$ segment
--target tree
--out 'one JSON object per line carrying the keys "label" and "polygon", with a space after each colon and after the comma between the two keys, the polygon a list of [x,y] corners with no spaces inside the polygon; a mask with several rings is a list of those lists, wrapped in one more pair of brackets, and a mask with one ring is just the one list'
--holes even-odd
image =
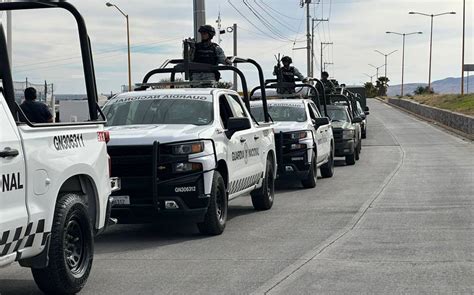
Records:
{"label": "tree", "polygon": [[373,84],[372,82],[368,82],[364,84],[364,85],[366,92],[367,97],[373,97],[377,96],[377,90]]}
{"label": "tree", "polygon": [[377,95],[381,96],[385,96],[387,95],[388,83],[390,81],[388,77],[379,77],[376,82],[376,86],[375,87],[377,90]]}

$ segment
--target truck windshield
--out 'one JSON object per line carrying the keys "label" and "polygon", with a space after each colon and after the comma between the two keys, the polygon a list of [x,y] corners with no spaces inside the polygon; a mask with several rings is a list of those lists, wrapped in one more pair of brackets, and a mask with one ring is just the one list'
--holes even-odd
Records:
{"label": "truck windshield", "polygon": [[332,121],[342,121],[349,122],[350,120],[346,111],[342,108],[338,108],[330,109],[328,107],[328,116],[330,117]]}
{"label": "truck windshield", "polygon": [[186,99],[180,98],[176,99],[160,98],[157,99],[158,96],[139,98],[134,97],[122,98],[117,98],[113,100],[104,107],[103,111],[107,118],[107,126],[135,125],[146,124],[181,124],[204,125],[210,124],[213,120],[213,105],[211,96],[192,96],[186,95],[186,97],[195,97],[192,99]]}
{"label": "truck windshield", "polygon": [[[281,104],[276,105],[269,105],[268,107],[269,113],[274,122],[305,122],[307,119],[305,108],[303,104],[300,105],[296,104]],[[262,106],[252,106],[252,112],[257,121],[260,122],[264,121],[263,108]]]}

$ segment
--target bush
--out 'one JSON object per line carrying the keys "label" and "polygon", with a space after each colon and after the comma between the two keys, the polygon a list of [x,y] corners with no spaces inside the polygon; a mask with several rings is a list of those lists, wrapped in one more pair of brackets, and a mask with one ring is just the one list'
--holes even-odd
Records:
{"label": "bush", "polygon": [[432,90],[434,89],[429,88],[428,86],[424,87],[423,86],[419,86],[414,92],[415,95],[423,95],[430,94],[434,94],[436,93]]}

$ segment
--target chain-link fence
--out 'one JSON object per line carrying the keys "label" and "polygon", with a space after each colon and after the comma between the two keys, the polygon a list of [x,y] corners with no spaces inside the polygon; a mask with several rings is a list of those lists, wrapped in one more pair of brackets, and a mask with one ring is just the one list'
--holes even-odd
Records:
{"label": "chain-link fence", "polygon": [[28,81],[21,82],[15,81],[13,83],[16,101],[19,103],[24,99],[24,90],[29,87],[35,88],[37,92],[37,101],[39,101],[51,105],[54,92],[53,84],[49,84],[46,82],[42,84],[38,84],[32,83]]}

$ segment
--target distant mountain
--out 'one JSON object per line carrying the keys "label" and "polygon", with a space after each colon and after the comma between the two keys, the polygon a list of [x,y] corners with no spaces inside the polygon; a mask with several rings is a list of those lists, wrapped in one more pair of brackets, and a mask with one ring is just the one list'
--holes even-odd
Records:
{"label": "distant mountain", "polygon": [[[460,93],[461,78],[455,78],[451,77],[445,79],[432,82],[432,87],[436,93],[443,94],[447,94]],[[404,85],[404,90],[405,94],[412,94],[420,86],[426,87],[429,84],[425,83],[410,83]],[[400,94],[400,89],[401,85],[391,85],[387,91],[388,96],[395,96]],[[466,86],[469,79],[469,92],[474,92],[474,74],[468,77],[470,78],[465,77],[465,84]]]}

